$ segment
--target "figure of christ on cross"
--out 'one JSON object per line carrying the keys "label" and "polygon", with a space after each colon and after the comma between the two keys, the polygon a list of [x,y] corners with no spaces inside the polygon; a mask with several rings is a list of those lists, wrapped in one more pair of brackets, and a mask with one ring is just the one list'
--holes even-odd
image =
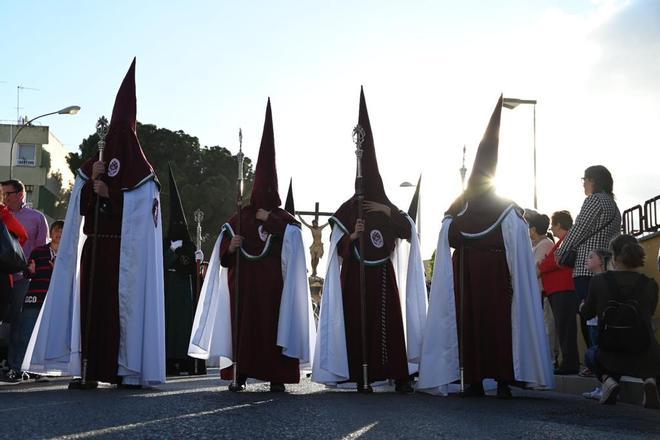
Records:
{"label": "figure of christ on cross", "polygon": [[[309,228],[312,234],[313,241],[310,247],[310,251],[312,268],[311,278],[317,278],[317,266],[324,253],[324,248],[322,240],[322,231],[328,224],[327,222],[320,227],[318,220],[320,215],[330,216],[332,213],[319,212],[319,203],[315,202],[315,211],[311,212],[303,211],[297,211],[298,217],[303,224]],[[315,215],[311,225],[306,222],[302,217],[302,215]]]}

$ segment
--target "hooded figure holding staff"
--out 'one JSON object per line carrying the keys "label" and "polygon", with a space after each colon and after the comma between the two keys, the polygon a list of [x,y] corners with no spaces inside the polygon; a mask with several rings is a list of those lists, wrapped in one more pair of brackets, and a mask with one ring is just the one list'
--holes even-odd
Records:
{"label": "hooded figure holding staff", "polygon": [[446,213],[439,236],[421,359],[418,389],[433,393],[445,394],[450,390],[448,385],[458,381],[469,384],[461,395],[472,397],[484,396],[483,379],[494,379],[498,382],[497,398],[511,398],[509,384],[524,384],[549,388],[554,387],[553,368],[544,327],[541,299],[527,223],[522,216],[522,210],[513,202],[496,195],[494,181],[497,163],[502,97],[500,97],[478,149],[466,190],[450,207]]}
{"label": "hooded figure holding staff", "polygon": [[[364,94],[361,89],[358,126],[354,131],[358,148],[358,169],[356,175],[356,193],[339,208],[329,220],[332,227],[328,267],[322,295],[316,350],[312,380],[322,383],[356,382],[359,392],[372,392],[371,383],[387,379],[396,380],[396,390],[403,393],[412,391],[408,376],[416,372],[421,350],[421,338],[426,312],[427,302],[423,268],[415,224],[405,213],[392,204],[385,193],[377,162],[372,134]],[[403,240],[410,241],[410,252],[404,259],[397,255]]]}
{"label": "hooded figure holding staff", "polygon": [[136,130],[135,58],[118,92],[102,152],[87,160],[78,171],[68,207],[58,255],[47,297],[32,335],[23,364],[23,370],[41,374],[82,376],[70,384],[71,389],[96,388],[98,382],[108,382],[123,387],[137,387],[157,384],[165,382],[165,363],[162,230],[159,193],[160,188],[155,175],[140,146]]}
{"label": "hooded figure holding staff", "polygon": [[203,361],[198,359],[190,358],[187,354],[196,303],[197,260],[203,260],[202,250],[197,250],[189,232],[188,225],[176,181],[173,172],[171,164],[168,164],[169,178],[170,207],[169,223],[164,246],[165,303],[166,335],[166,371],[168,375],[191,374],[206,374],[206,369]]}
{"label": "hooded figure holding staff", "polygon": [[[203,284],[194,322],[188,355],[202,359],[220,356],[221,378],[234,379],[230,391],[244,391],[247,378],[270,381],[270,391],[285,392],[285,383],[299,383],[301,369],[309,369],[313,355],[315,332],[300,224],[287,212],[280,208],[271,107],[268,99],[263,132],[249,206],[244,207],[225,224],[215,244]],[[233,363],[236,369],[235,378],[231,367]]]}

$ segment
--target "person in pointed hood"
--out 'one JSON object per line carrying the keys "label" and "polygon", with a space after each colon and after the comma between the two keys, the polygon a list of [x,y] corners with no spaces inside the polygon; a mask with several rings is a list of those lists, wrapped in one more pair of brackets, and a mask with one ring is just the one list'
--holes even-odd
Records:
{"label": "person in pointed hood", "polygon": [[[500,96],[478,149],[467,187],[446,212],[439,238],[425,332],[418,388],[432,393],[447,392],[449,384],[459,379],[461,358],[465,382],[470,385],[465,392],[465,396],[484,396],[482,381],[488,378],[498,381],[497,396],[503,398],[512,396],[508,384],[532,384],[549,388],[553,386],[552,364],[545,331],[535,264],[528,232],[528,227],[522,216],[523,211],[514,202],[496,195],[494,182],[497,164],[502,100]],[[449,248],[455,248],[452,257]]]}
{"label": "person in pointed hood", "polygon": [[203,360],[191,358],[187,354],[195,309],[197,274],[197,267],[196,260],[203,260],[203,256],[198,258],[201,251],[197,251],[190,235],[186,218],[177,184],[175,180],[171,164],[168,164],[169,177],[170,207],[169,224],[164,245],[165,305],[166,371],[168,375],[177,375],[184,373],[189,375],[206,374],[206,369]]}
{"label": "person in pointed hood", "polygon": [[292,182],[292,178],[291,177],[289,187],[285,204],[285,209],[290,215],[294,216],[296,215],[295,210],[295,206],[293,194]]}
{"label": "person in pointed hood", "polygon": [[[55,373],[72,376],[85,376],[85,386],[95,387],[98,381],[133,387],[154,385],[165,381],[162,229],[160,211],[159,185],[152,167],[144,155],[136,133],[135,58],[118,91],[106,137],[102,160],[97,153],[86,161],[79,170],[69,203],[56,266],[37,330],[33,332],[23,366],[29,371],[42,374]],[[69,388],[79,388],[82,382],[74,380]],[[81,362],[86,362],[86,371],[82,371]]]}
{"label": "person in pointed hood", "polygon": [[[362,144],[361,175],[356,174],[356,192],[350,199],[343,203],[330,219],[332,227],[329,261],[323,290],[317,349],[312,380],[322,383],[356,382],[360,392],[371,391],[370,383],[393,378],[398,392],[410,392],[409,375],[415,373],[421,341],[421,331],[426,311],[426,291],[417,235],[413,221],[393,204],[386,195],[379,170],[364,92],[361,88],[358,123],[364,131],[364,139]],[[361,324],[360,258],[364,260],[366,280],[366,340],[362,341]],[[411,250],[407,258],[399,258],[398,273],[390,260],[396,259],[400,242],[411,241]],[[368,365],[367,383],[364,383],[362,365],[365,360]],[[360,193],[363,193],[363,219],[359,215]],[[359,233],[365,234],[364,248],[360,248]],[[362,344],[366,344],[367,360],[362,359]],[[403,282],[402,272],[407,274],[407,282]]]}
{"label": "person in pointed hood", "polygon": [[[280,208],[271,107],[269,98],[249,206],[244,207],[224,225],[213,250],[196,313],[188,352],[190,356],[205,359],[215,356],[220,356],[221,378],[233,379],[232,360],[238,363],[238,387],[230,390],[237,391],[244,389],[247,378],[269,381],[271,391],[285,391],[285,383],[299,383],[301,371],[311,363],[315,333],[300,224],[289,213]],[[238,331],[236,353],[232,343],[234,323]],[[238,316],[234,316],[235,301],[238,301]]]}

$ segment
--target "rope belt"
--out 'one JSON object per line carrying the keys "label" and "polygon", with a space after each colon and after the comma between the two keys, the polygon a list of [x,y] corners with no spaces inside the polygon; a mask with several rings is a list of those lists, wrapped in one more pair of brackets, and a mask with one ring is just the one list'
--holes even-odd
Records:
{"label": "rope belt", "polygon": [[88,234],[87,237],[89,238],[98,237],[96,238],[109,239],[120,239],[121,237],[121,235],[109,234]]}
{"label": "rope belt", "polygon": [[500,248],[484,248],[468,246],[464,246],[464,249],[469,250],[471,249],[494,253],[504,253],[506,249]]}

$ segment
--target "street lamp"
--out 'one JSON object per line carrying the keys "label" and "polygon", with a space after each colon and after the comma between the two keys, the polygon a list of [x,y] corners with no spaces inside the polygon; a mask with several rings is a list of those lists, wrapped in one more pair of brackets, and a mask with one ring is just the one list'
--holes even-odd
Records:
{"label": "street lamp", "polygon": [[19,128],[12,138],[10,146],[9,180],[11,180],[13,176],[13,151],[15,142],[18,136],[22,129],[29,125],[34,121],[40,118],[54,114],[73,115],[77,114],[81,108],[80,106],[68,106],[58,111],[47,113],[36,117],[29,120]]}
{"label": "street lamp", "polygon": [[[421,237],[421,203],[420,205],[419,200],[418,198],[417,205],[417,211],[415,214],[414,222],[415,220],[418,236],[419,237]],[[408,181],[403,181],[399,186],[399,187],[406,188],[418,188],[416,187],[418,186],[413,184]],[[418,195],[418,197],[420,197],[421,198],[422,197]],[[415,198],[413,195],[413,199]],[[420,178],[421,180],[421,175]]]}
{"label": "street lamp", "polygon": [[462,165],[459,171],[461,178],[462,186],[462,190],[465,191],[465,178],[467,170],[465,166],[465,164],[466,146],[464,144],[463,148],[463,152]]}
{"label": "street lamp", "polygon": [[515,109],[517,106],[522,104],[533,105],[533,161],[534,183],[534,209],[537,209],[537,165],[536,142],[536,108],[537,100],[529,100],[510,98],[503,98],[502,105],[506,108],[511,109]]}

